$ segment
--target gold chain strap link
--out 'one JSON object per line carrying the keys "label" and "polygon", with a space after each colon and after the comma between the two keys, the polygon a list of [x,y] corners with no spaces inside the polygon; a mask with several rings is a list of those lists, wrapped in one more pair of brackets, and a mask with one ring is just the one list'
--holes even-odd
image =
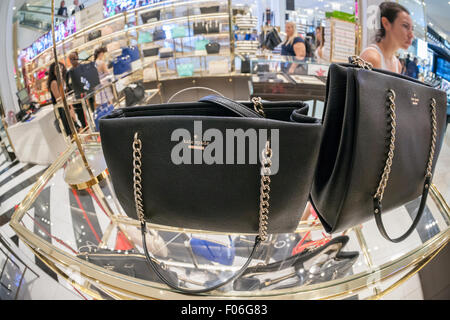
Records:
{"label": "gold chain strap link", "polygon": [[432,166],[434,157],[436,141],[437,133],[436,109],[436,101],[433,97],[431,100],[431,105],[430,103],[431,108],[432,138],[430,152],[430,154],[427,166],[427,171],[426,176],[430,178],[431,180],[432,174]]}
{"label": "gold chain strap link", "polygon": [[[272,153],[269,142],[268,140],[262,153],[261,169],[262,173],[260,192],[259,230],[259,236],[262,242],[267,239],[267,225],[268,225],[270,182],[271,167],[272,163],[271,161]],[[138,136],[138,132],[136,132],[134,136],[133,147],[133,170],[134,194],[136,210],[138,218],[141,223],[145,224],[144,213],[142,187],[142,143]]]}
{"label": "gold chain strap link", "polygon": [[138,136],[137,131],[134,136],[133,147],[133,170],[134,194],[135,202],[137,217],[141,223],[145,223],[144,216],[143,200],[142,189],[142,164],[141,160],[142,156],[142,143]]}
{"label": "gold chain strap link", "polygon": [[394,155],[395,145],[396,123],[396,115],[395,111],[396,107],[395,102],[396,95],[394,90],[390,89],[389,88],[387,97],[390,103],[389,108],[391,121],[390,122],[391,129],[390,134],[390,141],[388,154],[381,179],[374,198],[379,198],[380,202],[383,197],[385,187],[386,187],[389,176]]}
{"label": "gold chain strap link", "polygon": [[[378,198],[380,202],[383,197],[384,192],[389,176],[391,169],[394,154],[395,146],[396,120],[395,107],[395,93],[391,88],[388,92],[388,98],[390,102],[389,108],[390,110],[391,124],[391,132],[388,156],[386,160],[385,166],[374,198]],[[436,100],[432,97],[430,107],[431,105],[431,117],[432,131],[431,144],[429,156],[427,164],[426,177],[431,179],[432,175],[432,165],[434,157],[437,133],[436,108]],[[378,213],[378,209],[376,209],[374,213]],[[427,184],[425,187],[426,188],[430,187]]]}
{"label": "gold chain strap link", "polygon": [[261,161],[262,171],[260,191],[260,200],[259,223],[259,236],[262,241],[265,241],[267,238],[267,230],[269,209],[269,205],[270,195],[269,197],[270,189],[270,184],[271,180],[270,178],[272,161],[271,160],[272,155],[272,151],[270,147],[269,141],[267,141],[265,147],[265,148],[262,152],[262,159]]}
{"label": "gold chain strap link", "polygon": [[355,56],[351,56],[350,60],[352,64],[353,64],[359,67],[364,69],[371,70],[373,69],[373,65],[371,63],[364,60],[358,56],[354,55]]}
{"label": "gold chain strap link", "polygon": [[265,117],[265,114],[263,108],[262,99],[259,97],[254,97],[253,96],[252,101],[254,105],[254,110],[260,114],[264,117]]}

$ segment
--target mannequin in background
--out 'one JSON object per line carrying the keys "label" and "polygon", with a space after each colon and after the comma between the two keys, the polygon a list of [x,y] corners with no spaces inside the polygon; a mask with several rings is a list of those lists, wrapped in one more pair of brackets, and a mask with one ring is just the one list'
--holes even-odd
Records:
{"label": "mannequin in background", "polygon": [[376,42],[365,48],[359,57],[371,63],[374,68],[388,70],[392,72],[400,73],[402,69],[402,65],[395,55],[398,49],[402,49],[406,50],[411,46],[414,37],[413,32],[413,22],[407,9],[398,3],[392,2],[382,2],[380,6],[381,27],[376,36]]}
{"label": "mannequin in background", "polygon": [[[304,60],[306,55],[306,48],[304,40],[298,35],[296,26],[295,22],[288,21],[285,26],[286,39],[282,44],[281,55],[286,56],[290,56],[298,60]],[[292,63],[288,71],[290,73],[294,73],[295,69],[297,68],[298,64]]]}

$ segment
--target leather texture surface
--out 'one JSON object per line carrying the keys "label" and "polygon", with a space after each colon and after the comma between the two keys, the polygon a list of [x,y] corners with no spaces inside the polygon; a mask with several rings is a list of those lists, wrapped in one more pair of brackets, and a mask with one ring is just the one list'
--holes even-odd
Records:
{"label": "leather texture surface", "polygon": [[[249,164],[249,146],[246,142],[246,164],[237,164],[236,151],[233,152],[234,164],[174,164],[171,158],[171,149],[181,141],[171,141],[172,131],[181,128],[187,129],[194,140],[194,121],[201,120],[203,132],[212,127],[223,133],[224,141],[223,159],[226,160],[226,129],[275,129],[279,130],[279,151],[273,145],[273,152],[279,154],[279,168],[276,174],[271,176],[268,233],[294,232],[307,201],[318,155],[322,130],[321,121],[307,116],[307,105],[301,102],[263,102],[266,119],[256,113],[251,102],[239,103],[223,98],[209,96],[203,102],[154,105],[119,109],[100,120],[100,131],[103,150],[116,194],[126,213],[131,217],[136,218],[133,190],[133,175],[132,144],[134,135],[137,131],[142,142],[143,199],[146,219],[153,223],[186,228],[239,233],[257,233],[259,224],[260,170],[259,156],[263,147],[257,149],[258,161],[254,164]],[[264,146],[266,140],[261,139],[258,146]]]}
{"label": "leather texture surface", "polygon": [[205,48],[208,54],[215,54],[219,53],[220,49],[220,44],[217,42],[211,42],[206,45]]}
{"label": "leather texture surface", "polygon": [[[382,202],[384,212],[398,207],[422,195],[431,143],[431,99],[436,98],[437,134],[436,149],[433,162],[433,171],[442,144],[446,115],[446,94],[413,79],[386,71],[360,69],[347,64],[340,65],[332,64],[329,69],[324,117],[324,130],[317,168],[311,191],[311,200],[325,229],[329,232],[337,232],[362,223],[374,217],[374,209],[373,197],[377,189],[386,160],[389,145],[390,131],[387,93],[389,88],[395,91],[396,117],[397,127],[393,162]],[[419,99],[416,106],[412,101],[413,96]]]}

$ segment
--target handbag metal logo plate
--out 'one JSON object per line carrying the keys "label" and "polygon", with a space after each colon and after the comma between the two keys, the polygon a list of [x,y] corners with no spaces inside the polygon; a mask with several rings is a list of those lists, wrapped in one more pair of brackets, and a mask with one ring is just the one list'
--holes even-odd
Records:
{"label": "handbag metal logo plate", "polygon": [[417,93],[413,93],[413,97],[411,97],[411,99],[412,105],[417,106],[419,103],[419,99],[416,94]]}
{"label": "handbag metal logo plate", "polygon": [[196,135],[194,135],[194,140],[183,140],[183,143],[190,145],[187,147],[190,149],[195,149],[204,150],[206,146],[210,143],[209,141],[195,140],[199,137]]}

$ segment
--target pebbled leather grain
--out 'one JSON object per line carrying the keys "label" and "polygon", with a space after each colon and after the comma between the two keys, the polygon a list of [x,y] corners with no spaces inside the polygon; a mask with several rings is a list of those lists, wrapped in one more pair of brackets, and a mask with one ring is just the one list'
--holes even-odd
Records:
{"label": "pebbled leather grain", "polygon": [[[431,98],[436,98],[437,128],[437,138],[433,164],[433,171],[442,144],[446,115],[446,94],[408,77],[378,70],[371,71],[357,68],[347,64],[342,65],[332,64],[329,71],[324,117],[324,132],[316,172],[311,191],[311,202],[316,210],[323,225],[327,232],[338,232],[362,223],[374,217],[374,209],[373,198],[385,164],[389,142],[390,130],[386,96],[388,88],[396,92],[396,117],[397,125],[394,156],[389,178],[382,203],[384,212],[398,207],[422,195],[431,141],[431,123],[430,108]],[[411,99],[414,94],[420,99],[418,105],[413,105]]]}

